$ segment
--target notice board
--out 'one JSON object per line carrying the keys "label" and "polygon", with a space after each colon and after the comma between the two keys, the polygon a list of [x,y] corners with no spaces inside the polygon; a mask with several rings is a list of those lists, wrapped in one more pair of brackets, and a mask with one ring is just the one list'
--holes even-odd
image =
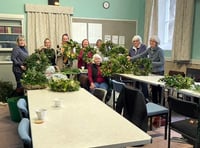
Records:
{"label": "notice board", "polygon": [[[72,25],[73,23],[77,23],[84,24],[80,26],[84,26],[85,23],[85,25],[86,31],[82,31],[81,32],[81,36],[83,36],[87,38],[89,34],[87,30],[89,25],[87,24],[99,24],[99,26],[102,26],[102,29],[98,29],[97,32],[99,32],[97,36],[102,36],[101,40],[105,41],[105,38],[109,38],[110,35],[111,39],[112,40],[117,42],[118,39],[118,44],[124,44],[124,45],[128,50],[132,44],[132,37],[137,34],[137,21],[133,20],[121,20],[103,19],[97,19],[79,18],[72,18]],[[74,28],[72,31],[76,32],[79,28]],[[90,43],[94,44],[94,41],[90,42]],[[80,34],[78,31],[76,34]],[[83,35],[84,32],[87,34]],[[98,31],[102,31],[101,33]]]}

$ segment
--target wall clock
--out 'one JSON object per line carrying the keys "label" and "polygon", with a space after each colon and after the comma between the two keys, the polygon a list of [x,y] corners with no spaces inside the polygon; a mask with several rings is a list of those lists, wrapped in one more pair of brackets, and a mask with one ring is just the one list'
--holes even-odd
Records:
{"label": "wall clock", "polygon": [[103,2],[103,6],[106,10],[107,9],[110,7],[110,3],[108,1],[104,1],[106,2]]}

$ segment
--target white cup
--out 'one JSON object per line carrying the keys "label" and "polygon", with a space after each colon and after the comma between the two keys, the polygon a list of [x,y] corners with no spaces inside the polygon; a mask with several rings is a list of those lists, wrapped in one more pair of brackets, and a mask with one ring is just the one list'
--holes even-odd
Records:
{"label": "white cup", "polygon": [[40,120],[45,120],[46,112],[48,110],[44,109],[37,109],[36,111],[37,119]]}
{"label": "white cup", "polygon": [[81,66],[81,70],[84,70],[85,67],[83,66]]}
{"label": "white cup", "polygon": [[56,98],[55,100],[54,98],[54,106],[57,107],[61,107],[62,106],[62,102],[61,99]]}

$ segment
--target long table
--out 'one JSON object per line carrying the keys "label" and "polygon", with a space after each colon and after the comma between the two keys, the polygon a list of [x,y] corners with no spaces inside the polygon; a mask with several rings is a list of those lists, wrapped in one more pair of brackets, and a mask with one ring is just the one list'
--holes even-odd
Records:
{"label": "long table", "polygon": [[[164,76],[156,75],[150,74],[152,75],[144,76],[138,76],[131,74],[117,74],[120,76],[130,79],[137,81],[143,82],[149,84],[162,87],[165,87],[165,83],[163,82],[158,81],[162,78],[164,78]],[[200,93],[192,90],[186,89],[181,89],[179,90],[175,90],[179,93],[187,96],[196,97],[200,99]],[[173,88],[172,88],[168,88],[166,89],[173,90]],[[194,84],[198,84],[200,83],[196,83]]]}
{"label": "long table", "polygon": [[[152,139],[149,135],[141,130],[133,124],[114,111],[108,106],[85,90],[81,88],[79,91],[62,93],[56,92],[51,91],[47,89],[39,90],[28,90],[27,92],[30,117],[31,130],[33,146],[35,148],[53,148],[57,147],[62,148],[78,148],[101,147],[105,147],[114,148],[130,146],[141,145],[151,143]],[[47,114],[44,123],[40,124],[35,124],[36,116],[35,110],[39,108],[43,108],[47,109]],[[53,101],[56,97],[62,100],[63,104],[61,108],[56,108]]]}

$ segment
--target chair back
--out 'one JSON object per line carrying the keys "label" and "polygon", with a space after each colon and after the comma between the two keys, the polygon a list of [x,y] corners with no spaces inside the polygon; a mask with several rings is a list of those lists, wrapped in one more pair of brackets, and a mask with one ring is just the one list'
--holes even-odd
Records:
{"label": "chair back", "polygon": [[20,98],[17,102],[17,106],[19,110],[21,118],[28,118],[29,116],[29,115],[27,107],[27,103],[25,99],[24,98]]}
{"label": "chair back", "polygon": [[24,146],[24,148],[31,148],[32,146],[32,141],[30,135],[30,123],[29,119],[25,118],[23,118],[20,122],[18,126],[18,133],[20,137],[23,142]]}
{"label": "chair back", "polygon": [[140,128],[144,131],[146,132],[147,131],[148,123],[147,111],[145,99],[141,91],[130,86],[127,86],[125,85],[122,90],[117,101],[116,110],[117,112],[121,114],[122,111],[122,107],[124,109],[123,112],[123,116],[130,121]]}
{"label": "chair back", "polygon": [[125,84],[125,83],[114,80],[112,80],[112,82],[113,90],[119,93],[120,93],[122,89]]}
{"label": "chair back", "polygon": [[196,103],[190,102],[192,101],[187,101],[180,99],[177,98],[172,96],[168,96],[168,103],[170,112],[173,111],[184,116],[187,116],[188,117],[197,119],[198,118],[200,114],[199,113],[199,105]]}
{"label": "chair back", "polygon": [[93,94],[95,96],[102,101],[105,102],[105,100],[107,92],[105,89],[99,88],[95,88]]}

